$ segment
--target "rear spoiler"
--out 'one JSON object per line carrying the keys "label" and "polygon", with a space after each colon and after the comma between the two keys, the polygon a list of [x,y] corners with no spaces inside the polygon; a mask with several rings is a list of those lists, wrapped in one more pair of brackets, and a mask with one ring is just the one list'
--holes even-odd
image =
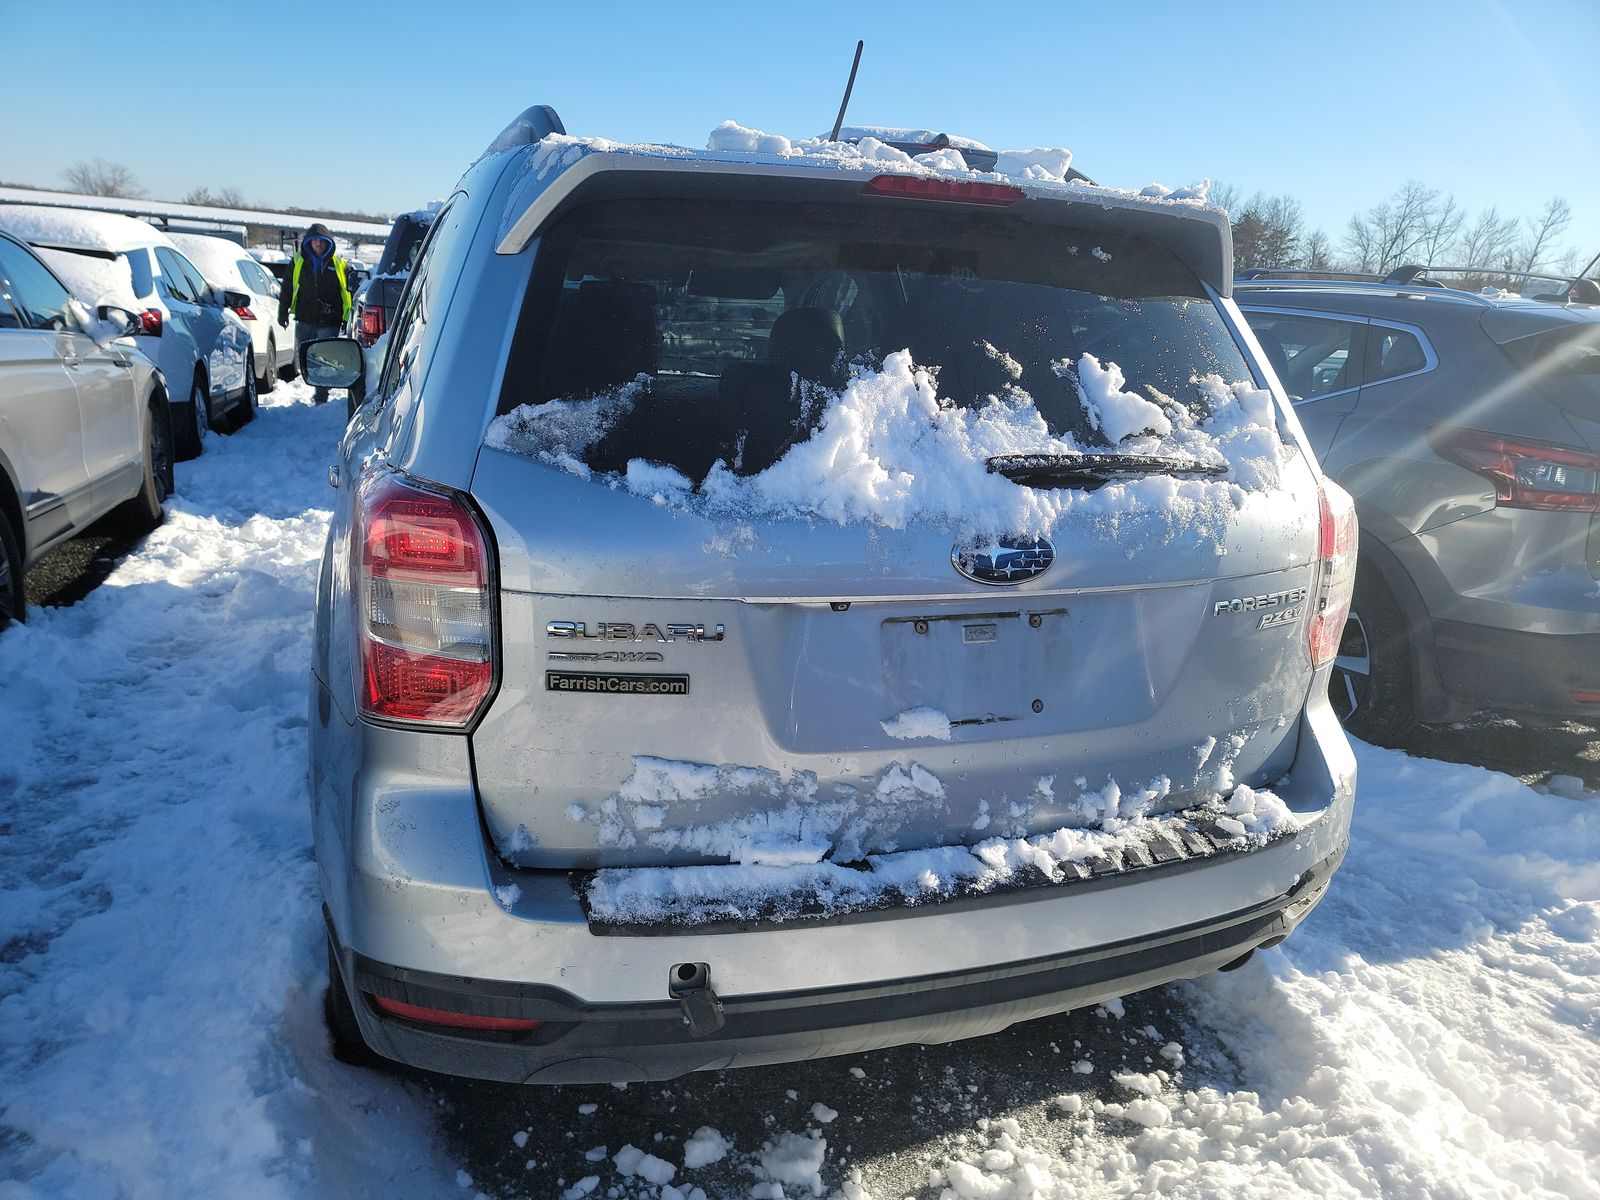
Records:
{"label": "rear spoiler", "polygon": [[[639,184],[647,177],[652,195],[690,198],[703,193],[706,181],[715,177],[730,196],[770,194],[775,182],[818,201],[838,200],[843,189],[853,198],[871,178],[894,172],[843,169],[829,160],[796,159],[767,161],[709,155],[663,147],[656,150],[601,151],[566,144],[559,153],[583,155],[551,179],[552,157],[546,149],[536,150],[512,184],[495,252],[510,255],[522,252],[548,222],[570,206],[580,188],[588,199],[639,195]],[[1231,228],[1221,209],[1158,200],[1098,187],[1014,179],[1007,181],[1023,192],[1029,219],[1080,229],[1143,237],[1170,249],[1221,297],[1231,296],[1233,283]]]}
{"label": "rear spoiler", "polygon": [[1491,339],[1500,345],[1561,330],[1577,330],[1583,327],[1600,327],[1600,309],[1589,307],[1574,308],[1547,304],[1531,304],[1524,306],[1497,306],[1486,310],[1481,319],[1481,326]]}

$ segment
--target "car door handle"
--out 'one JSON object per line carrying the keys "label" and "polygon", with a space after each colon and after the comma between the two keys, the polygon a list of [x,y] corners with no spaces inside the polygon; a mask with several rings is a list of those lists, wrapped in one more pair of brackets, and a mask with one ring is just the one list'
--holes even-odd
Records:
{"label": "car door handle", "polygon": [[65,366],[70,367],[75,367],[80,364],[80,358],[74,353],[70,352],[62,356],[62,361]]}

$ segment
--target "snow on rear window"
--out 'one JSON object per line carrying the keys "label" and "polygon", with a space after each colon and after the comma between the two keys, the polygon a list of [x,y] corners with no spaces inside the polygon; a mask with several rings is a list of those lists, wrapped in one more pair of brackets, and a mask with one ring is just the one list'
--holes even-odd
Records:
{"label": "snow on rear window", "polygon": [[39,247],[36,252],[73,294],[88,305],[113,304],[136,311],[142,306],[132,286],[128,259],[122,255],[111,258]]}
{"label": "snow on rear window", "polygon": [[[971,212],[899,213],[890,226],[870,207],[808,208],[803,227],[787,205],[723,202],[605,202],[581,208],[544,235],[515,341],[499,416],[486,443],[689,510],[752,516],[790,515],[901,528],[923,519],[980,532],[1047,533],[1069,509],[1105,514],[1141,509],[1177,523],[1220,527],[1250,494],[1275,487],[1283,454],[1270,397],[1257,389],[1221,314],[1192,273],[1160,245],[1101,232],[1081,239],[1020,229]],[[1164,475],[1116,481],[1094,492],[1022,486],[988,469],[995,455],[1112,453],[1156,456],[1224,472],[1209,480]]]}

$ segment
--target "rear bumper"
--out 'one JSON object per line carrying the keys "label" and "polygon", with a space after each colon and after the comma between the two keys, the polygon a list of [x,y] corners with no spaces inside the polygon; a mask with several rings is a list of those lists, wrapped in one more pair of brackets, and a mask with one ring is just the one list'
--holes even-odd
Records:
{"label": "rear bumper", "polygon": [[[1215,970],[1254,948],[1283,940],[1321,896],[1344,853],[1343,846],[1303,874],[1286,893],[1266,903],[1158,935],[977,970],[900,978],[855,986],[729,998],[723,1002],[724,1027],[695,1038],[677,1001],[592,1006],[557,988],[475,980],[394,968],[341,948],[340,961],[367,1044],[390,1059],[442,1073],[511,1082],[580,1083],[661,1080],[700,1070],[767,1064],[862,1052],[906,1043],[941,1043],[997,1032],[1008,1026]],[[546,1023],[530,1034],[457,1035],[382,1014],[373,1008],[368,993],[426,1007],[537,1019]]]}
{"label": "rear bumper", "polygon": [[1438,621],[1434,630],[1435,653],[1440,677],[1446,692],[1469,707],[1593,719],[1600,718],[1600,701],[1586,702],[1574,699],[1574,693],[1600,696],[1600,632],[1568,635],[1529,632],[1451,621]]}
{"label": "rear bumper", "polygon": [[[677,927],[595,933],[566,872],[514,870],[494,855],[479,816],[466,739],[346,724],[315,682],[311,707],[312,775],[317,855],[330,930],[366,1041],[384,1056],[418,1067],[486,1079],[551,1082],[666,1078],[694,1070],[800,1059],[973,1036],[1213,969],[1291,931],[1317,901],[1347,842],[1355,778],[1354,760],[1319,681],[1302,722],[1296,762],[1274,790],[1304,821],[1299,832],[1255,849],[948,904],[930,904],[861,916],[724,930]],[[421,1006],[547,1022],[530,1034],[461,1034],[379,1014],[364,993]],[[706,964],[727,1018],[723,1028],[702,1038],[691,1037],[668,981],[681,964]]]}

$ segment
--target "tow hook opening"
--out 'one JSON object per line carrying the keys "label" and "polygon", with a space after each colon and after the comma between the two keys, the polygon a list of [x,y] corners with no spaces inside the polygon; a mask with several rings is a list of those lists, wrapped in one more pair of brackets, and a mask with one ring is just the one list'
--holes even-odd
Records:
{"label": "tow hook opening", "polygon": [[669,970],[669,995],[679,1001],[684,1022],[688,1027],[692,1037],[698,1038],[707,1036],[720,1030],[726,1024],[722,1003],[711,985],[709,963],[678,963]]}

